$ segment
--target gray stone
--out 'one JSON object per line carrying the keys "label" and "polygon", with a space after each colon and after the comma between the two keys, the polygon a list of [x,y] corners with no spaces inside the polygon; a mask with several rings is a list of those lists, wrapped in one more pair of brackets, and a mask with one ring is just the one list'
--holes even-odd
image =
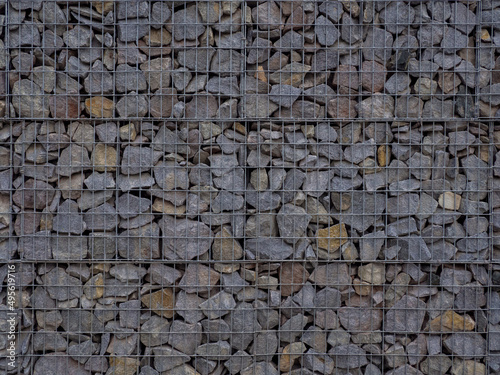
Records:
{"label": "gray stone", "polygon": [[209,79],[206,86],[206,90],[211,93],[216,94],[220,96],[227,97],[234,97],[240,95],[240,91],[237,78],[233,76],[229,77],[217,77],[219,76]]}
{"label": "gray stone", "polygon": [[213,181],[215,187],[236,193],[237,194],[242,194],[245,189],[245,173],[244,169],[240,168],[234,168],[229,172],[220,177],[214,178]]}
{"label": "gray stone", "polygon": [[118,224],[119,219],[116,216],[116,209],[108,203],[105,203],[90,210],[83,214],[83,219],[85,223],[88,230],[95,231],[109,231],[114,229]]}
{"label": "gray stone", "polygon": [[131,93],[122,97],[116,104],[116,109],[119,116],[123,118],[136,117],[144,117],[148,112],[149,105],[147,96],[131,92]]}
{"label": "gray stone", "polygon": [[351,205],[348,209],[342,212],[342,215],[338,214],[334,214],[335,218],[361,232],[362,232],[369,228],[380,216],[386,210],[386,199],[384,194],[378,194],[359,192],[352,192]]}
{"label": "gray stone", "polygon": [[216,319],[221,317],[225,315],[232,309],[237,305],[232,296],[232,295],[224,291],[218,293],[212,297],[200,304],[200,307],[206,316],[210,319]]}
{"label": "gray stone", "polygon": [[302,364],[305,368],[310,370],[313,372],[323,374],[329,374],[333,372],[334,368],[334,361],[328,355],[319,353],[312,349],[309,349],[306,353],[302,354]]}
{"label": "gray stone", "polygon": [[290,204],[284,204],[276,216],[278,226],[281,237],[287,242],[293,244],[302,238],[312,217],[306,213],[306,212],[303,208]]}
{"label": "gray stone", "polygon": [[173,30],[173,35],[174,39],[178,41],[187,40],[195,40],[204,33],[206,28],[204,26],[196,5],[192,5],[184,9],[179,10],[173,13],[172,18]]}
{"label": "gray stone", "polygon": [[134,1],[132,2],[125,2],[117,4],[116,16],[118,20],[131,19],[139,17],[149,17],[149,3],[145,1]]}
{"label": "gray stone", "polygon": [[144,259],[159,258],[160,254],[159,247],[159,226],[154,222],[139,228],[129,229],[123,232],[119,235],[117,243],[120,256],[130,259]]}
{"label": "gray stone", "polygon": [[195,354],[196,348],[200,346],[202,342],[202,327],[200,323],[190,324],[185,323],[181,321],[174,320],[170,327],[170,333],[169,337],[168,342],[173,348],[178,350],[185,354],[191,355]]}
{"label": "gray stone", "polygon": [[248,190],[246,197],[246,202],[256,209],[260,211],[267,211],[276,209],[280,206],[281,198],[279,194],[268,191],[262,191]]}
{"label": "gray stone", "polygon": [[77,203],[71,200],[67,200],[58,207],[57,215],[53,218],[53,225],[52,229],[57,232],[67,233],[72,234],[79,234],[83,233],[86,229],[86,224],[83,219],[83,216],[79,212],[79,208]]}
{"label": "gray stone", "polygon": [[175,304],[176,313],[183,317],[186,322],[191,323],[196,323],[200,321],[206,317],[199,308],[200,304],[206,300],[200,297],[195,293],[187,293],[182,290],[176,295],[176,306]]}
{"label": "gray stone", "polygon": [[319,310],[330,309],[338,309],[341,305],[341,293],[336,289],[327,287],[316,293],[314,300],[313,306]]}
{"label": "gray stone", "polygon": [[86,92],[90,94],[105,94],[112,93],[114,88],[113,76],[106,68],[100,60],[96,60],[93,64],[87,77],[84,81],[84,87]]}
{"label": "gray stone", "polygon": [[487,86],[481,89],[481,94],[480,96],[481,100],[491,104],[492,105],[496,106],[500,104],[500,83],[496,83]]}
{"label": "gray stone", "polygon": [[65,301],[74,298],[80,298],[83,293],[82,286],[82,282],[78,279],[67,274],[64,269],[56,267],[49,272],[42,276],[46,289],[50,297],[58,301]]}
{"label": "gray stone", "polygon": [[270,40],[257,37],[254,40],[252,44],[248,49],[249,50],[247,58],[247,63],[252,64],[258,63],[262,63],[268,60],[271,46],[272,46],[272,42]]}
{"label": "gray stone", "polygon": [[385,89],[388,93],[393,94],[399,94],[408,93],[409,87],[411,80],[407,74],[403,73],[395,73],[386,81],[385,85]]}
{"label": "gray stone", "polygon": [[118,131],[117,127],[115,123],[104,123],[106,124],[102,124],[95,126],[95,132],[100,141],[104,143],[114,143],[116,139],[118,132]]}
{"label": "gray stone", "polygon": [[278,375],[279,373],[272,363],[268,362],[258,362],[252,364],[246,368],[240,371],[241,375],[250,375],[254,374],[265,375]]}
{"label": "gray stone", "polygon": [[406,332],[415,333],[420,331],[425,314],[425,303],[415,297],[409,296],[404,296],[386,313],[385,324],[384,328],[391,332]]}
{"label": "gray stone", "polygon": [[82,365],[68,356],[67,352],[54,352],[52,353],[46,353],[37,360],[34,366],[33,374],[38,375],[62,373],[84,375],[90,375],[92,372],[82,369]]}
{"label": "gray stone", "polygon": [[362,39],[362,27],[345,12],[342,17],[341,36],[343,41],[352,45],[356,43]]}
{"label": "gray stone", "polygon": [[[200,73],[206,72],[210,69],[212,58],[216,51],[214,48],[208,48],[180,50],[178,56],[178,61],[180,65],[185,67],[191,70],[194,70]],[[217,69],[214,71],[218,71]]]}
{"label": "gray stone", "polygon": [[376,27],[371,27],[368,31],[365,41],[363,43],[363,55],[366,60],[372,61],[376,61],[384,65],[390,57],[393,43],[393,37],[391,33],[380,28]]}
{"label": "gray stone", "polygon": [[[373,261],[377,259],[379,254],[382,247],[385,243],[385,238],[386,236],[384,231],[378,231],[376,232],[367,234],[360,238],[360,259],[363,261]],[[392,235],[388,232],[390,232],[389,225],[387,228],[387,235]]]}
{"label": "gray stone", "polygon": [[26,79],[22,79],[14,83],[12,91],[12,103],[19,117],[48,117],[49,113],[49,108],[48,97],[44,95],[43,89],[35,83]]}
{"label": "gray stone", "polygon": [[216,320],[208,320],[206,319],[201,322],[204,331],[208,337],[209,341],[228,340],[230,337],[230,332],[228,324],[223,320],[220,319]]}
{"label": "gray stone", "polygon": [[223,363],[225,367],[226,367],[230,374],[235,375],[248,367],[252,364],[253,360],[251,356],[247,353],[241,350],[239,350],[233,354],[230,359]]}
{"label": "gray stone", "polygon": [[195,354],[210,360],[228,360],[231,356],[231,348],[230,344],[226,341],[217,341],[219,342],[209,343],[203,344],[197,347]]}
{"label": "gray stone", "polygon": [[467,284],[461,287],[455,298],[454,306],[457,310],[461,311],[465,311],[474,310],[478,309],[486,304],[486,298],[483,287],[479,283],[475,283]]}
{"label": "gray stone", "polygon": [[275,48],[281,51],[293,51],[302,48],[304,43],[304,36],[292,30],[286,33],[279,39],[273,44]]}
{"label": "gray stone", "polygon": [[241,116],[251,118],[257,118],[268,117],[274,112],[278,109],[278,105],[273,102],[269,101],[269,97],[264,95],[260,95],[246,95],[244,99],[240,103],[240,109],[239,111]]}
{"label": "gray stone", "polygon": [[357,165],[367,158],[374,157],[376,153],[376,146],[374,140],[370,140],[363,143],[358,143],[351,146],[347,146],[344,151],[344,156],[347,161]]}
{"label": "gray stone", "polygon": [[18,251],[22,258],[28,260],[38,260],[42,261],[47,260],[52,258],[52,251],[50,243],[50,231],[41,231],[35,233],[31,236],[21,237],[18,244]]}
{"label": "gray stone", "polygon": [[118,93],[126,93],[132,91],[138,92],[146,90],[148,86],[147,85],[146,77],[143,71],[134,68],[127,64],[121,64],[116,67],[115,78],[115,87]]}
{"label": "gray stone", "polygon": [[47,183],[33,179],[29,179],[13,194],[12,199],[14,203],[20,207],[26,208],[43,209],[49,206],[54,198],[55,194],[55,189]]}
{"label": "gray stone", "polygon": [[162,372],[171,370],[176,367],[190,361],[190,357],[187,355],[168,346],[163,346],[161,347],[157,347],[152,349],[154,356],[154,367],[157,371]]}
{"label": "gray stone", "polygon": [[117,200],[117,211],[121,218],[125,219],[129,219],[134,217],[146,211],[151,207],[151,203],[150,199],[140,198],[134,195],[127,193],[121,195]]}
{"label": "gray stone", "polygon": [[465,238],[458,240],[456,246],[460,251],[469,252],[477,252],[488,248],[490,243],[489,236],[486,232],[482,232],[475,235],[469,236]]}
{"label": "gray stone", "polygon": [[461,49],[466,48],[468,44],[468,40],[467,36],[462,33],[458,30],[454,28],[448,27],[445,32],[441,43],[441,47],[444,53],[452,54]]}
{"label": "gray stone", "polygon": [[392,119],[394,116],[394,109],[395,111],[394,101],[393,97],[385,94],[377,94],[377,93],[355,105],[358,113],[358,118],[385,119]]}
{"label": "gray stone", "polygon": [[263,361],[272,362],[272,357],[276,354],[278,347],[278,337],[276,331],[262,331],[256,335],[253,345],[252,355],[254,355],[256,361]]}
{"label": "gray stone", "polygon": [[157,29],[161,28],[170,18],[172,14],[170,7],[170,4],[160,1],[154,3],[151,8],[151,17],[150,19],[153,27]]}
{"label": "gray stone", "polygon": [[334,44],[338,40],[340,36],[340,32],[329,19],[321,15],[316,19],[314,29],[318,42],[323,46],[330,46]]}
{"label": "gray stone", "polygon": [[217,196],[211,203],[211,208],[213,212],[218,213],[225,211],[233,211],[242,209],[245,201],[244,197],[225,191],[221,191]]}
{"label": "gray stone", "polygon": [[31,23],[23,22],[18,28],[9,32],[8,45],[11,48],[18,48],[24,46],[33,48],[34,47],[40,47],[40,33],[36,23]]}
{"label": "gray stone", "polygon": [[290,85],[273,85],[270,93],[269,94],[269,100],[270,100],[281,107],[290,108],[300,95],[302,91],[300,88],[297,88]]}
{"label": "gray stone", "polygon": [[367,365],[368,361],[365,350],[353,344],[347,345],[340,345],[335,347],[331,349],[328,353],[334,358],[336,367],[350,369],[357,368]]}
{"label": "gray stone", "polygon": [[318,9],[320,13],[325,15],[326,16],[334,23],[339,23],[344,12],[343,7],[341,3],[326,1],[324,1],[319,7]]}
{"label": "gray stone", "polygon": [[458,30],[467,35],[471,33],[475,26],[476,20],[476,15],[465,5],[461,3],[454,3],[451,7],[451,15],[449,21],[450,25],[451,25]]}
{"label": "gray stone", "polygon": [[443,341],[444,346],[453,354],[460,358],[466,359],[470,359],[479,356],[484,356],[486,353],[486,341],[479,333],[467,332],[452,333],[448,338]]}
{"label": "gray stone", "polygon": [[148,18],[137,18],[133,19],[122,20],[118,22],[118,28],[119,40],[122,42],[132,42],[137,41],[149,34],[150,28],[150,23]]}
{"label": "gray stone", "polygon": [[335,69],[338,65],[339,56],[337,48],[331,48],[324,50],[320,50],[313,55],[311,61],[311,71],[316,72],[323,72]]}
{"label": "gray stone", "polygon": [[386,30],[394,34],[398,34],[402,32],[406,28],[408,24],[412,24],[415,17],[415,11],[411,5],[409,4],[397,2],[392,2],[380,12],[380,19]]}
{"label": "gray stone", "polygon": [[185,219],[181,220],[176,220],[170,217],[165,216],[160,220],[159,224],[162,230],[163,240],[163,255],[168,259],[176,260],[179,259],[189,260],[206,253],[209,249],[212,243],[214,235],[208,226],[200,222]]}
{"label": "gray stone", "polygon": [[84,180],[84,184],[86,185],[89,190],[100,190],[111,189],[116,186],[114,178],[112,174],[108,172],[102,173],[97,172],[93,172],[91,175]]}
{"label": "gray stone", "polygon": [[86,47],[90,46],[90,42],[93,36],[93,32],[90,28],[85,26],[77,25],[73,29],[69,30],[63,34],[63,39],[65,44],[70,48],[77,49],[77,48]]}
{"label": "gray stone", "polygon": [[280,239],[266,238],[258,238],[254,239],[249,239],[246,243],[246,250],[258,259],[281,260],[287,259],[293,252],[293,247],[289,245]]}
{"label": "gray stone", "polygon": [[177,90],[182,91],[187,87],[192,78],[192,75],[189,69],[182,67],[172,71],[172,79],[174,86]]}

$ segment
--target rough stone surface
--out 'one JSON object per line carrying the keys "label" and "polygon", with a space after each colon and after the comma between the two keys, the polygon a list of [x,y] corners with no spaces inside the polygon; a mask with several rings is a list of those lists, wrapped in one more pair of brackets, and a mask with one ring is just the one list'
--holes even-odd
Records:
{"label": "rough stone surface", "polygon": [[[16,368],[7,368],[8,373],[138,375],[311,374],[483,374],[500,372],[499,256],[500,210],[500,133],[494,120],[500,118],[500,2],[496,0],[448,2],[350,1],[82,1],[0,0],[0,267],[0,328],[16,331]],[[10,265],[16,268],[14,299],[9,299]],[[10,328],[7,313],[12,303],[17,325]],[[10,342],[0,336],[0,352],[8,355]]]}

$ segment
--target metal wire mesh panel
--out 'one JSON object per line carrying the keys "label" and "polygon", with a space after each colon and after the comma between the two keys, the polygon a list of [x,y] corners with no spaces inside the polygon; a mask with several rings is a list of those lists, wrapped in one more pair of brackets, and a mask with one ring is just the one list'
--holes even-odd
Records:
{"label": "metal wire mesh panel", "polygon": [[344,374],[361,375],[446,374],[500,374],[500,237],[500,129],[495,121],[500,115],[500,1],[467,1],[284,1],[0,0],[0,338],[0,368],[5,374],[207,375]]}

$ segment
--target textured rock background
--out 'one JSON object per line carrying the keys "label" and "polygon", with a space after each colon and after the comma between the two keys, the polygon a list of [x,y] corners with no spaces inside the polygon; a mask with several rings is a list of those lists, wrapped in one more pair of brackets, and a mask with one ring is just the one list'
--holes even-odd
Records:
{"label": "textured rock background", "polygon": [[500,130],[495,121],[500,115],[500,1],[465,1],[156,1],[1,0],[0,5],[0,260],[0,328],[8,331],[7,265],[16,264],[17,368],[7,367],[7,337],[0,334],[0,368],[12,374],[200,375],[335,374],[491,374],[500,373],[500,239]]}

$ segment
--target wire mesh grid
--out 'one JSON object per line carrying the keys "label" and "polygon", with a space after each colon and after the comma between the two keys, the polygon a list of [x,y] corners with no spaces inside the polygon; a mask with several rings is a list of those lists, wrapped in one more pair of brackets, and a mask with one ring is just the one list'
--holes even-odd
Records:
{"label": "wire mesh grid", "polygon": [[494,120],[500,115],[500,1],[464,1],[105,1],[5,0],[0,2],[0,143],[0,283],[0,369],[7,374],[205,375],[344,374],[494,374],[500,372],[500,250],[500,153],[500,129]]}

